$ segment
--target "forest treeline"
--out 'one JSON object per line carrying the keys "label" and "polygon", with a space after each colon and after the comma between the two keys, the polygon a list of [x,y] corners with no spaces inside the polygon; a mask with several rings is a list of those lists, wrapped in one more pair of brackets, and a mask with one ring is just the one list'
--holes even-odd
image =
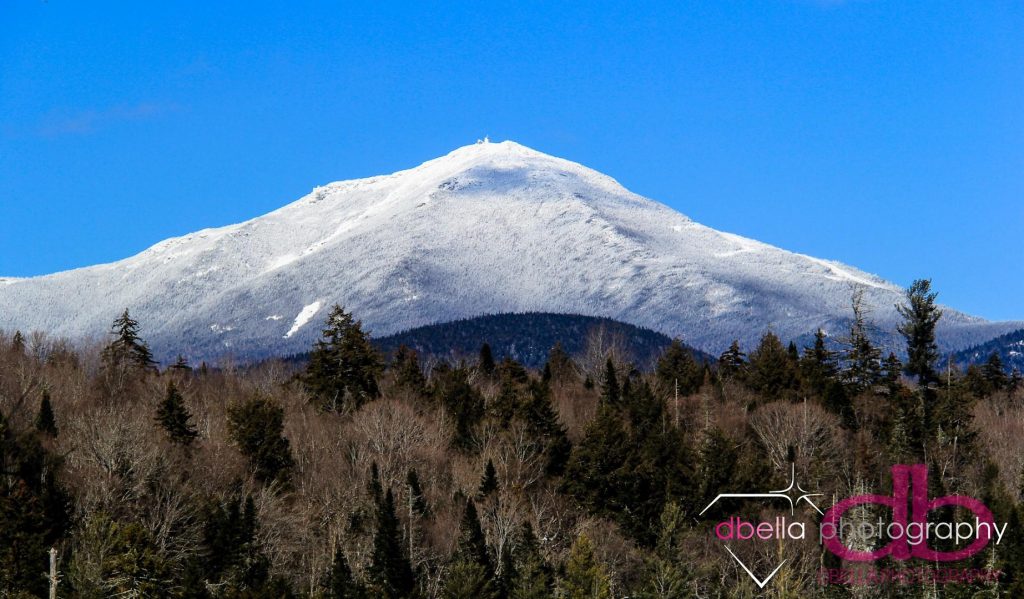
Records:
{"label": "forest treeline", "polygon": [[[800,348],[767,331],[756,348],[733,345],[711,364],[697,359],[678,339],[665,349],[651,370],[639,370],[625,358],[622,343],[591,333],[583,351],[571,354],[555,344],[542,368],[529,369],[510,359],[496,360],[484,339],[474,360],[425,364],[406,346],[381,356],[355,316],[335,305],[305,366],[272,361],[247,368],[190,364],[185,358],[160,369],[144,341],[144,327],[126,311],[115,320],[106,346],[78,348],[40,333],[0,335],[0,597],[45,597],[54,584],[58,597],[261,597],[510,599],[647,597],[1024,597],[1024,386],[1018,373],[1008,374],[993,361],[964,373],[940,361],[933,332],[941,315],[928,280],[908,288],[899,331],[908,342],[905,358],[883,353],[871,341],[869,321],[855,293],[841,352],[819,331],[812,344]],[[784,488],[794,468],[802,485],[828,498],[891,491],[889,467],[897,462],[928,464],[931,497],[958,493],[981,498],[1009,531],[1000,545],[991,545],[963,565],[1003,570],[998,582],[976,585],[851,587],[818,585],[818,568],[839,564],[812,539],[786,545],[786,567],[761,591],[709,535],[723,508],[700,512],[719,492]],[[778,546],[749,543],[736,549],[757,572],[778,562]],[[768,507],[753,501],[736,508],[754,518]],[[880,565],[897,569],[922,565],[884,560]],[[55,549],[55,577],[50,577],[50,549]]]}

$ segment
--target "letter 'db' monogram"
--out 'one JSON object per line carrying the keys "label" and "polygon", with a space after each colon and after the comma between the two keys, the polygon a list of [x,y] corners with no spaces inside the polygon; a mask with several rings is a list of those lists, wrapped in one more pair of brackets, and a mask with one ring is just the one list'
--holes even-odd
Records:
{"label": "letter 'db' monogram", "polygon": [[[859,562],[873,561],[888,556],[896,560],[906,560],[914,557],[930,561],[958,561],[973,555],[985,547],[989,541],[994,520],[991,512],[980,500],[958,495],[928,499],[928,474],[926,464],[911,465],[896,465],[892,467],[893,496],[871,495],[862,495],[851,497],[837,503],[826,513],[821,526],[823,531],[830,527],[833,535],[823,536],[825,546],[833,553],[844,560]],[[988,523],[986,527],[979,527],[978,536],[969,546],[956,551],[936,551],[930,548],[926,539],[922,537],[918,543],[911,544],[907,534],[908,522],[914,522],[924,530],[927,525],[927,516],[930,511],[947,506],[959,506],[971,511],[980,523]],[[887,506],[892,509],[892,522],[901,526],[889,528],[898,532],[887,545],[873,551],[858,551],[846,547],[839,535],[834,533],[840,529],[842,515],[851,508],[865,504],[877,504]],[[908,516],[908,498],[913,511]]]}

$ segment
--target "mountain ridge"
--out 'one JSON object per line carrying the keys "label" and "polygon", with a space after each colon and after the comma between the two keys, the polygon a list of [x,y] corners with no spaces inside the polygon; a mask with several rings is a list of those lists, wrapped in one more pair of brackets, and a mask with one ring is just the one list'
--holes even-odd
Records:
{"label": "mountain ridge", "polygon": [[[424,325],[503,312],[553,312],[611,318],[681,338],[715,354],[735,338],[750,347],[767,328],[792,339],[821,327],[834,334],[845,326],[853,286],[864,287],[866,303],[891,341],[901,288],[876,276],[840,263],[790,252],[754,240],[708,228],[666,206],[626,190],[610,176],[511,142],[473,144],[397,173],[329,183],[270,213],[240,223],[170,238],[121,261],[25,279],[5,279],[0,286],[0,328],[38,330],[72,338],[101,334],[126,306],[149,329],[157,355],[165,359],[181,352],[205,360],[224,354],[251,357],[296,353],[310,347],[328,305],[343,304],[377,333],[384,335]],[[940,330],[943,347],[966,346],[1024,326],[1020,323],[992,323],[948,309]]]}

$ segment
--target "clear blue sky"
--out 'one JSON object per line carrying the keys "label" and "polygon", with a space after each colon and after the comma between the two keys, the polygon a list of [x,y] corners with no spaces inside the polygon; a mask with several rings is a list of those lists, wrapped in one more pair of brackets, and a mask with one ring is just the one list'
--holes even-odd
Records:
{"label": "clear blue sky", "polygon": [[752,0],[747,2],[556,3],[552,2],[339,3],[335,2],[104,2],[4,0],[0,2],[0,275],[25,276],[120,259],[169,236],[252,218],[294,200],[319,184],[410,167],[488,134],[571,159],[612,175],[632,190],[668,204],[702,223],[808,254],[845,261],[905,285],[918,276],[932,276],[944,302],[987,318],[1024,318],[1024,3],[1017,1]]}

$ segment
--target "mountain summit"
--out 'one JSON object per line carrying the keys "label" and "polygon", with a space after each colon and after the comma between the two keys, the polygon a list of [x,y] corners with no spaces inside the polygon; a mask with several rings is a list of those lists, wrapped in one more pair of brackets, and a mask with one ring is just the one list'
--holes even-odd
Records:
{"label": "mountain summit", "polygon": [[[196,359],[228,354],[246,358],[307,351],[329,306],[337,302],[354,312],[376,336],[424,325],[487,314],[521,312],[571,313],[612,318],[684,338],[688,343],[715,353],[737,338],[748,347],[769,327],[784,339],[810,334],[820,325],[832,334],[841,332],[849,317],[852,290],[859,286],[881,331],[893,331],[902,289],[879,278],[842,264],[797,254],[698,224],[668,207],[632,193],[608,176],[507,140],[500,143],[479,142],[395,174],[327,184],[287,206],[246,222],[169,239],[123,261],[28,279],[0,279],[0,329],[40,330],[72,338],[101,335],[126,306],[141,322],[158,358],[180,353]],[[1020,323],[992,323],[947,309],[939,332],[945,347],[966,346],[1024,326]]]}

